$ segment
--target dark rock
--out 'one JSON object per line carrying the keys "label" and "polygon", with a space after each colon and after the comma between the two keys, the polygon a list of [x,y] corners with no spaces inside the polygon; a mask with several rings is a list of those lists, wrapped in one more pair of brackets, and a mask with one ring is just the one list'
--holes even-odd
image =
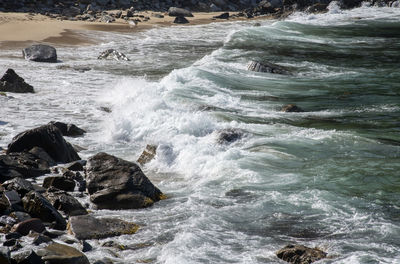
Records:
{"label": "dark rock", "polygon": [[327,10],[328,5],[327,4],[317,3],[313,5],[308,7],[306,10],[306,12],[313,13],[321,12],[325,12],[329,10]]}
{"label": "dark rock", "polygon": [[12,263],[21,264],[44,264],[44,262],[35,252],[30,250],[31,251],[27,251],[19,252],[15,254],[13,254],[13,258],[12,258],[14,262]]}
{"label": "dark rock", "polygon": [[174,20],[173,23],[180,24],[186,24],[190,22],[185,18],[186,17],[181,16],[177,16]]}
{"label": "dark rock", "polygon": [[46,161],[47,162],[49,166],[53,166],[57,164],[56,163],[49,155],[45,150],[39,147],[35,147],[30,150],[29,149],[29,154],[30,153],[41,159]]}
{"label": "dark rock", "polygon": [[168,15],[174,17],[193,17],[193,14],[188,10],[181,8],[174,7],[170,7],[168,11]]}
{"label": "dark rock", "polygon": [[81,14],[81,12],[80,8],[72,6],[71,7],[63,9],[62,11],[62,15],[68,17],[73,17],[77,16]]}
{"label": "dark rock", "polygon": [[287,246],[283,248],[276,252],[277,257],[290,263],[301,264],[308,264],[317,261],[321,259],[326,258],[327,255],[328,254],[317,248],[311,248],[300,245],[287,245]]}
{"label": "dark rock", "polygon": [[223,13],[217,16],[212,17],[214,18],[219,19],[229,19],[229,13],[227,12],[225,13]]}
{"label": "dark rock", "polygon": [[34,91],[33,87],[25,82],[24,79],[17,75],[13,69],[8,69],[1,79],[0,80],[0,92],[4,92],[23,93],[34,93]]}
{"label": "dark rock", "polygon": [[58,210],[63,211],[66,215],[71,216],[82,215],[86,215],[87,213],[86,209],[72,196],[65,192],[61,191],[51,191],[53,192],[48,192],[44,194],[44,195],[53,206]]}
{"label": "dark rock", "polygon": [[288,104],[290,105],[286,105],[282,107],[281,111],[284,112],[304,112],[304,110],[297,106],[293,104]]}
{"label": "dark rock", "polygon": [[[67,70],[69,69],[77,71],[81,73],[88,71],[92,70],[91,69],[90,67],[78,66],[61,65],[56,67],[56,68],[62,70]],[[94,20],[94,17],[93,17],[89,15],[85,15],[88,17],[82,17],[82,20]]]}
{"label": "dark rock", "polygon": [[66,222],[64,218],[60,214],[51,204],[51,203],[40,194],[36,192],[31,191],[22,199],[25,211],[29,213],[33,217],[41,218],[40,219],[45,222],[51,222],[55,221],[54,228],[60,230],[64,230],[66,227]]}
{"label": "dark rock", "polygon": [[265,63],[261,63],[256,61],[251,61],[248,67],[248,70],[258,72],[262,72],[278,74],[284,74],[288,75],[289,73],[289,71],[283,67],[278,65],[266,62]]}
{"label": "dark rock", "polygon": [[8,247],[15,246],[17,241],[15,238],[11,238],[13,239],[9,239],[4,242],[3,245],[4,246]]}
{"label": "dark rock", "polygon": [[45,227],[41,220],[37,218],[33,218],[26,220],[15,225],[12,230],[14,231],[12,232],[17,232],[24,236],[28,235],[31,230],[40,233],[44,231],[45,231]]}
{"label": "dark rock", "polygon": [[68,136],[72,137],[81,136],[85,134],[87,132],[73,124],[69,124],[61,122],[52,121],[48,124],[51,125],[53,125],[57,127],[61,132],[63,136]]}
{"label": "dark rock", "polygon": [[34,237],[34,239],[32,243],[35,245],[39,245],[43,243],[48,243],[52,241],[53,240],[49,237],[45,235],[36,233],[33,237]]}
{"label": "dark rock", "polygon": [[5,235],[6,240],[7,239],[18,239],[22,237],[23,235],[21,233],[17,232],[12,232]]}
{"label": "dark rock", "polygon": [[60,131],[56,126],[52,125],[45,125],[21,133],[14,137],[12,142],[8,146],[7,153],[16,152],[21,152],[25,150],[29,150],[35,147],[39,147],[45,150],[54,161],[59,162],[66,163],[71,162],[77,160],[81,160],[79,156],[73,148],[70,143],[66,142],[62,135]]}
{"label": "dark rock", "polygon": [[82,252],[88,252],[92,250],[93,248],[88,242],[84,241],[81,242],[82,246]]}
{"label": "dark rock", "polygon": [[53,63],[57,62],[57,55],[56,50],[54,47],[47,45],[40,44],[36,44],[26,48],[22,50],[24,58],[31,61],[42,62],[49,62]]}
{"label": "dark rock", "polygon": [[3,264],[10,264],[11,262],[10,256],[10,252],[7,248],[3,247],[0,247],[0,263]]}
{"label": "dark rock", "polygon": [[137,161],[139,164],[143,165],[149,162],[155,157],[156,153],[157,146],[153,145],[146,145],[146,149],[143,151],[141,155]]}
{"label": "dark rock", "polygon": [[244,134],[244,132],[243,131],[239,129],[234,129],[230,128],[228,129],[224,129],[220,131],[219,132],[219,133],[217,141],[220,145],[221,144],[231,143],[242,138]]}
{"label": "dark rock", "polygon": [[17,223],[22,222],[26,220],[32,219],[32,218],[29,214],[25,212],[20,212],[17,211],[10,213],[10,216],[16,220]]}
{"label": "dark rock", "polygon": [[77,161],[67,164],[65,167],[65,168],[71,171],[83,171],[84,169],[84,167],[82,166],[86,165],[86,161],[82,160],[78,161]]}
{"label": "dark rock", "polygon": [[71,192],[74,191],[75,185],[75,181],[61,176],[48,176],[50,177],[46,177],[43,182],[43,187],[46,188],[54,187],[58,189]]}
{"label": "dark rock", "polygon": [[[13,210],[19,211],[23,211],[24,210],[20,207],[21,201],[21,199],[19,195],[16,191],[12,190],[8,191],[6,191],[5,190],[4,195],[8,201],[10,206]],[[17,210],[21,208],[23,210]]]}
{"label": "dark rock", "polygon": [[48,163],[45,161],[38,158],[34,154],[27,153],[21,152],[23,153],[10,153],[7,155],[0,155],[0,182],[6,181],[16,177],[26,178],[33,177],[37,177],[45,174],[50,172]]}
{"label": "dark rock", "polygon": [[98,57],[98,59],[105,59],[109,60],[111,59],[119,61],[123,60],[128,61],[130,61],[130,59],[124,54],[113,49],[107,49],[107,50],[101,53]]}
{"label": "dark rock", "polygon": [[86,167],[87,173],[87,189],[90,195],[90,200],[97,205],[98,208],[105,209],[130,209],[141,208],[150,206],[155,202],[163,198],[162,192],[150,182],[150,180],[146,177],[137,164],[116,157],[105,153],[99,153],[89,159]]}
{"label": "dark rock", "polygon": [[138,225],[118,219],[108,218],[103,218],[99,219],[92,217],[94,216],[86,215],[84,216],[74,216],[70,217],[69,222],[69,232],[75,236],[78,240],[97,239],[121,235],[126,234],[134,234],[139,229]]}
{"label": "dark rock", "polygon": [[16,222],[16,220],[15,219],[11,217],[6,215],[2,215],[1,217],[0,215],[0,226],[8,226],[6,225],[10,226],[14,225]]}
{"label": "dark rock", "polygon": [[28,181],[22,178],[18,177],[7,181],[2,184],[3,187],[8,190],[14,190],[20,194],[22,198],[26,193],[27,193],[34,190],[34,186]]}
{"label": "dark rock", "polygon": [[89,260],[87,258],[83,253],[76,249],[72,247],[62,244],[57,243],[53,243],[42,249],[36,253],[43,258],[41,259],[47,264],[89,264]]}
{"label": "dark rock", "polygon": [[122,14],[122,11],[117,11],[115,14],[115,18],[121,18]]}
{"label": "dark rock", "polygon": [[66,232],[65,231],[53,230],[49,231],[45,230],[47,231],[41,232],[45,235],[51,238],[57,238],[61,236],[66,234]]}

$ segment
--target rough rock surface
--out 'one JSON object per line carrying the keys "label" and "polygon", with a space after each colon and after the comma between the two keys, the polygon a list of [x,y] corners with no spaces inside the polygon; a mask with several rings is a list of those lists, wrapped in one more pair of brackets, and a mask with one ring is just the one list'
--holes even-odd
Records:
{"label": "rough rock surface", "polygon": [[45,178],[43,182],[43,187],[46,188],[54,187],[58,189],[71,192],[74,191],[75,185],[75,181],[62,176],[49,176]]}
{"label": "rough rock surface", "polygon": [[155,157],[156,153],[157,146],[153,145],[146,145],[146,149],[143,151],[141,155],[137,161],[139,164],[143,165],[149,162]]}
{"label": "rough rock surface", "polygon": [[104,59],[113,60],[122,61],[120,60],[130,61],[130,59],[124,54],[114,49],[107,49],[98,56],[98,59]]}
{"label": "rough rock surface", "polygon": [[184,17],[182,16],[178,16],[174,19],[173,23],[178,24],[186,24],[190,22]]}
{"label": "rough rock surface", "polygon": [[48,124],[50,125],[51,124],[57,127],[61,132],[63,136],[68,136],[72,137],[81,136],[85,134],[87,132],[73,124],[65,123],[56,121],[52,121]]}
{"label": "rough rock surface", "polygon": [[133,234],[139,229],[138,225],[118,219],[108,218],[96,218],[89,215],[83,215],[81,216],[74,216],[70,217],[68,225],[68,231],[75,236],[78,240],[95,239],[105,238],[107,237],[118,236],[124,234]]}
{"label": "rough rock surface", "polygon": [[229,129],[224,129],[220,131],[219,132],[217,141],[219,144],[230,143],[231,143],[242,138],[244,134],[245,133],[241,130],[239,129],[227,128]]}
{"label": "rough rock surface", "polygon": [[105,153],[99,153],[88,159],[86,170],[87,172],[87,189],[90,195],[90,200],[97,205],[98,208],[105,209],[130,209],[141,208],[150,206],[155,202],[160,200],[163,195],[161,191],[151,183],[149,179],[143,173],[138,165],[132,162],[127,161]]}
{"label": "rough rock surface", "polygon": [[255,61],[251,61],[249,65],[248,66],[248,70],[257,72],[261,72],[279,74],[284,74],[288,75],[289,73],[289,71],[283,67],[278,65],[266,62],[263,63]]}
{"label": "rough rock surface", "polygon": [[17,224],[13,227],[12,232],[17,232],[24,236],[28,235],[31,230],[36,231],[34,232],[43,233],[41,232],[45,231],[45,227],[43,223],[40,219],[36,218],[32,218],[21,222]]}
{"label": "rough rock surface", "polygon": [[277,257],[290,263],[299,264],[308,264],[317,261],[321,259],[326,258],[327,255],[328,254],[317,248],[311,248],[300,245],[287,245],[287,246],[283,248],[276,252]]}
{"label": "rough rock surface", "polygon": [[39,62],[50,62],[54,63],[57,62],[57,55],[56,50],[54,47],[47,45],[40,44],[36,44],[23,49],[23,55],[27,60]]}
{"label": "rough rock surface", "polygon": [[8,146],[7,153],[16,152],[20,152],[32,149],[34,147],[40,147],[45,150],[54,161],[59,162],[66,163],[71,162],[77,160],[81,160],[79,156],[73,148],[70,143],[66,142],[62,135],[60,131],[56,126],[52,125],[45,125],[21,133],[14,137],[12,142]]}
{"label": "rough rock surface", "polygon": [[66,215],[71,216],[82,215],[86,215],[87,213],[86,209],[79,203],[79,201],[69,194],[63,191],[51,189],[43,195],[57,210],[63,211]]}
{"label": "rough rock surface", "polygon": [[174,7],[170,7],[168,11],[168,15],[174,17],[193,17],[193,14],[188,10],[181,8]]}
{"label": "rough rock surface", "polygon": [[14,190],[21,195],[22,198],[26,193],[27,193],[34,190],[34,186],[28,181],[22,178],[18,177],[17,177],[3,183],[2,186],[7,190]]}
{"label": "rough rock surface", "polygon": [[23,93],[34,93],[34,91],[33,87],[25,82],[24,79],[17,75],[13,69],[8,69],[5,74],[4,74],[0,80],[0,92],[4,92]]}
{"label": "rough rock surface", "polygon": [[89,260],[87,258],[83,253],[76,249],[72,247],[62,244],[56,243],[52,243],[43,249],[39,250],[37,254],[42,257],[42,260],[49,264],[89,264]]}

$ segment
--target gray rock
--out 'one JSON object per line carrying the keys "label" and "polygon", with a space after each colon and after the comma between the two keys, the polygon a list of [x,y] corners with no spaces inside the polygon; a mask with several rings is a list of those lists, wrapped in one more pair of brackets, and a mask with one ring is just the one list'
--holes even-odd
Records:
{"label": "gray rock", "polygon": [[138,230],[139,226],[133,223],[127,222],[119,219],[111,218],[96,218],[92,216],[88,215],[82,216],[74,216],[70,217],[69,221],[68,228],[69,233],[73,234],[78,240],[97,239],[121,235],[126,234],[134,234]]}
{"label": "gray rock", "polygon": [[186,24],[190,22],[185,18],[186,17],[181,16],[177,16],[174,20],[173,23],[180,24]]}
{"label": "gray rock", "polygon": [[63,211],[66,215],[70,216],[83,215],[89,214],[88,213],[84,207],[79,203],[79,201],[69,194],[63,191],[50,189],[49,191],[44,194],[44,197],[58,210]]}
{"label": "gray rock", "polygon": [[98,59],[111,59],[119,61],[123,60],[128,61],[130,61],[130,59],[124,54],[113,49],[107,49],[107,50],[101,53],[98,57]]}
{"label": "gray rock", "polygon": [[248,66],[248,70],[257,72],[261,72],[279,74],[286,74],[286,75],[290,74],[288,70],[281,66],[274,64],[266,62],[263,63],[255,61],[251,61],[249,65]]}
{"label": "gray rock", "polygon": [[46,125],[26,131],[21,133],[14,137],[12,142],[8,146],[7,153],[16,152],[21,152],[25,150],[29,150],[35,147],[40,147],[45,150],[54,161],[59,162],[66,163],[71,162],[76,160],[80,160],[80,157],[69,143],[65,141],[60,130],[56,126],[52,125]]}
{"label": "gray rock", "polygon": [[168,11],[168,15],[174,17],[193,17],[193,14],[188,10],[181,8],[174,7],[170,7]]}
{"label": "gray rock", "polygon": [[8,69],[5,74],[4,74],[0,80],[0,92],[4,92],[23,93],[34,93],[34,91],[33,87],[25,82],[24,79],[17,75],[13,69]]}
{"label": "gray rock", "polygon": [[277,257],[290,263],[301,264],[308,264],[317,261],[321,259],[326,258],[327,255],[328,254],[317,248],[311,248],[300,245],[287,245],[287,246],[283,248],[276,252]]}
{"label": "gray rock", "polygon": [[239,129],[234,129],[230,128],[228,129],[224,129],[219,131],[219,133],[217,141],[220,144],[228,144],[238,140],[242,138],[244,134],[244,132],[243,131]]}
{"label": "gray rock", "polygon": [[149,179],[143,173],[138,165],[132,162],[126,161],[105,153],[99,153],[88,159],[86,170],[87,172],[87,189],[90,195],[90,200],[94,203],[101,209],[129,209],[142,208],[150,206],[164,197],[161,191],[151,183]]}
{"label": "gray rock", "polygon": [[26,48],[22,50],[24,58],[31,61],[42,62],[49,62],[53,63],[57,62],[57,55],[56,50],[54,47],[47,45],[40,44],[36,44]]}
{"label": "gray rock", "polygon": [[62,11],[62,15],[65,16],[69,17],[73,17],[77,16],[81,14],[81,12],[80,8],[72,6],[71,7],[63,9]]}
{"label": "gray rock", "polygon": [[17,177],[3,183],[2,185],[5,189],[10,190],[14,190],[20,194],[22,198],[26,193],[27,193],[34,190],[34,186],[28,181],[22,178],[18,177]]}
{"label": "gray rock", "polygon": [[54,187],[58,189],[71,192],[74,191],[75,185],[75,181],[67,178],[68,177],[56,176],[49,176],[45,178],[43,182],[43,187],[46,188]]}
{"label": "gray rock", "polygon": [[66,123],[55,121],[51,121],[49,124],[49,125],[53,125],[57,127],[61,132],[63,136],[68,136],[73,137],[85,135],[86,131],[80,128],[75,125],[70,123]]}
{"label": "gray rock", "polygon": [[62,244],[57,243],[53,243],[42,249],[37,252],[37,253],[42,259],[46,264],[89,264],[89,260],[87,258],[83,253],[76,249],[72,247]]}
{"label": "gray rock", "polygon": [[111,23],[115,21],[115,18],[109,15],[103,15],[102,17],[101,15],[100,22],[108,23]]}

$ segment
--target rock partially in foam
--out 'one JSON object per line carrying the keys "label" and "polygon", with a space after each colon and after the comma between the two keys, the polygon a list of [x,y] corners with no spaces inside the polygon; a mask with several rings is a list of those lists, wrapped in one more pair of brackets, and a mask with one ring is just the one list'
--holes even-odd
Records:
{"label": "rock partially in foam", "polygon": [[287,245],[287,246],[283,248],[276,252],[277,257],[290,263],[301,264],[308,264],[322,259],[327,257],[327,253],[326,253],[321,250],[317,248],[311,248],[301,245]]}

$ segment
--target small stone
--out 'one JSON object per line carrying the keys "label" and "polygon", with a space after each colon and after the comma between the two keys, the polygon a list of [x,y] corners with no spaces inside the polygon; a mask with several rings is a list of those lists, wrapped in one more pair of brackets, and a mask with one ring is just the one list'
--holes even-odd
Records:
{"label": "small stone", "polygon": [[297,106],[293,104],[288,104],[290,105],[283,106],[281,110],[283,112],[304,112],[304,110]]}

